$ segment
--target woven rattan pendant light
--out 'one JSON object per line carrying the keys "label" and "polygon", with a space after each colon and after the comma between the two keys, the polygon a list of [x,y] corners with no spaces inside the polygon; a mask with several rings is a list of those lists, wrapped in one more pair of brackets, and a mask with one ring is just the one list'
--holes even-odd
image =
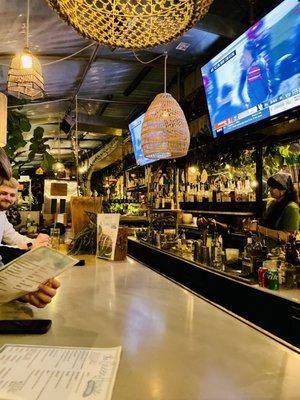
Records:
{"label": "woven rattan pendant light", "polygon": [[166,93],[166,66],[167,54],[165,57],[164,92],[157,95],[150,105],[145,115],[142,127],[141,138],[141,144],[145,157],[152,159],[169,159],[178,158],[186,155],[188,151],[190,142],[190,134],[188,125],[184,114],[178,102],[173,98],[171,94]]}
{"label": "woven rattan pendant light", "polygon": [[18,98],[23,98],[31,100],[42,98],[44,95],[44,83],[41,65],[38,59],[29,51],[29,0],[27,0],[27,11],[26,34],[26,45],[22,53],[13,57],[8,73],[7,91],[14,96]]}
{"label": "woven rattan pendant light", "polygon": [[83,36],[105,45],[133,49],[137,49],[151,47],[169,42],[178,37],[191,27],[206,14],[213,0],[154,0],[150,1],[140,0],[48,0],[49,5],[58,12],[62,19],[72,26]]}
{"label": "woven rattan pendant light", "polygon": [[2,147],[6,146],[7,142],[7,98],[5,94],[1,93],[0,94],[0,147]]}

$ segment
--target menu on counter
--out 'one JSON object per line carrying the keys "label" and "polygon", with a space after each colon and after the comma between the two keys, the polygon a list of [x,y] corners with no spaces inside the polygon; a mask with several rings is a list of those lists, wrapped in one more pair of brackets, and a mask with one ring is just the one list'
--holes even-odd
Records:
{"label": "menu on counter", "polygon": [[76,264],[79,260],[63,254],[49,247],[43,246],[27,252],[4,266],[0,271],[0,304],[5,303],[22,296],[30,292],[37,291],[39,284],[46,282],[49,279],[59,275],[68,268]]}
{"label": "menu on counter", "polygon": [[111,400],[112,393],[121,354],[121,347],[109,348],[90,348],[14,345],[6,344],[0,350],[0,399],[11,400],[64,400],[68,399],[73,400],[85,399],[92,400]]}
{"label": "menu on counter", "polygon": [[118,233],[119,226],[120,214],[116,213],[112,213],[110,214],[97,214],[97,257],[110,260],[114,260],[115,250],[117,241]]}

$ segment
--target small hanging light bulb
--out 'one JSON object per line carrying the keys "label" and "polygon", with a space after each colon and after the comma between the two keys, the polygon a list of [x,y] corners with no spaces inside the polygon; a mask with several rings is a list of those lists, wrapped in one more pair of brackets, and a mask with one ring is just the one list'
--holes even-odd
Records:
{"label": "small hanging light bulb", "polygon": [[33,62],[32,58],[30,54],[24,52],[21,56],[21,64],[24,69],[28,69],[32,68]]}

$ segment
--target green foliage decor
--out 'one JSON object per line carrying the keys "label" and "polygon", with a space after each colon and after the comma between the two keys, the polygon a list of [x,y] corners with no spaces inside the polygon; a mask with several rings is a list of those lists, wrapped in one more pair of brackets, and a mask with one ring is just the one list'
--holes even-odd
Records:
{"label": "green foliage decor", "polygon": [[22,134],[31,130],[31,125],[29,119],[25,114],[21,113],[19,109],[9,109],[8,114],[8,136],[6,150],[8,156],[12,164],[14,176],[18,177],[22,166],[29,162],[33,161],[37,153],[43,155],[42,168],[46,171],[50,171],[55,160],[49,153],[47,150],[51,148],[46,143],[48,139],[43,137],[44,133],[44,129],[41,127],[37,127],[34,129],[33,136],[30,140],[28,159],[25,161],[16,161],[17,158],[27,152],[21,149],[25,147],[27,143]]}

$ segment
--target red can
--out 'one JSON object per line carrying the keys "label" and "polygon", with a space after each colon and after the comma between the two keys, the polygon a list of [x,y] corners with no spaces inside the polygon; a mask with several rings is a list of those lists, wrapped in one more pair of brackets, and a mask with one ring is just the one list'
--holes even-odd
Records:
{"label": "red can", "polygon": [[268,287],[268,283],[267,276],[268,268],[264,267],[260,267],[258,271],[258,282],[260,286],[264,287]]}

